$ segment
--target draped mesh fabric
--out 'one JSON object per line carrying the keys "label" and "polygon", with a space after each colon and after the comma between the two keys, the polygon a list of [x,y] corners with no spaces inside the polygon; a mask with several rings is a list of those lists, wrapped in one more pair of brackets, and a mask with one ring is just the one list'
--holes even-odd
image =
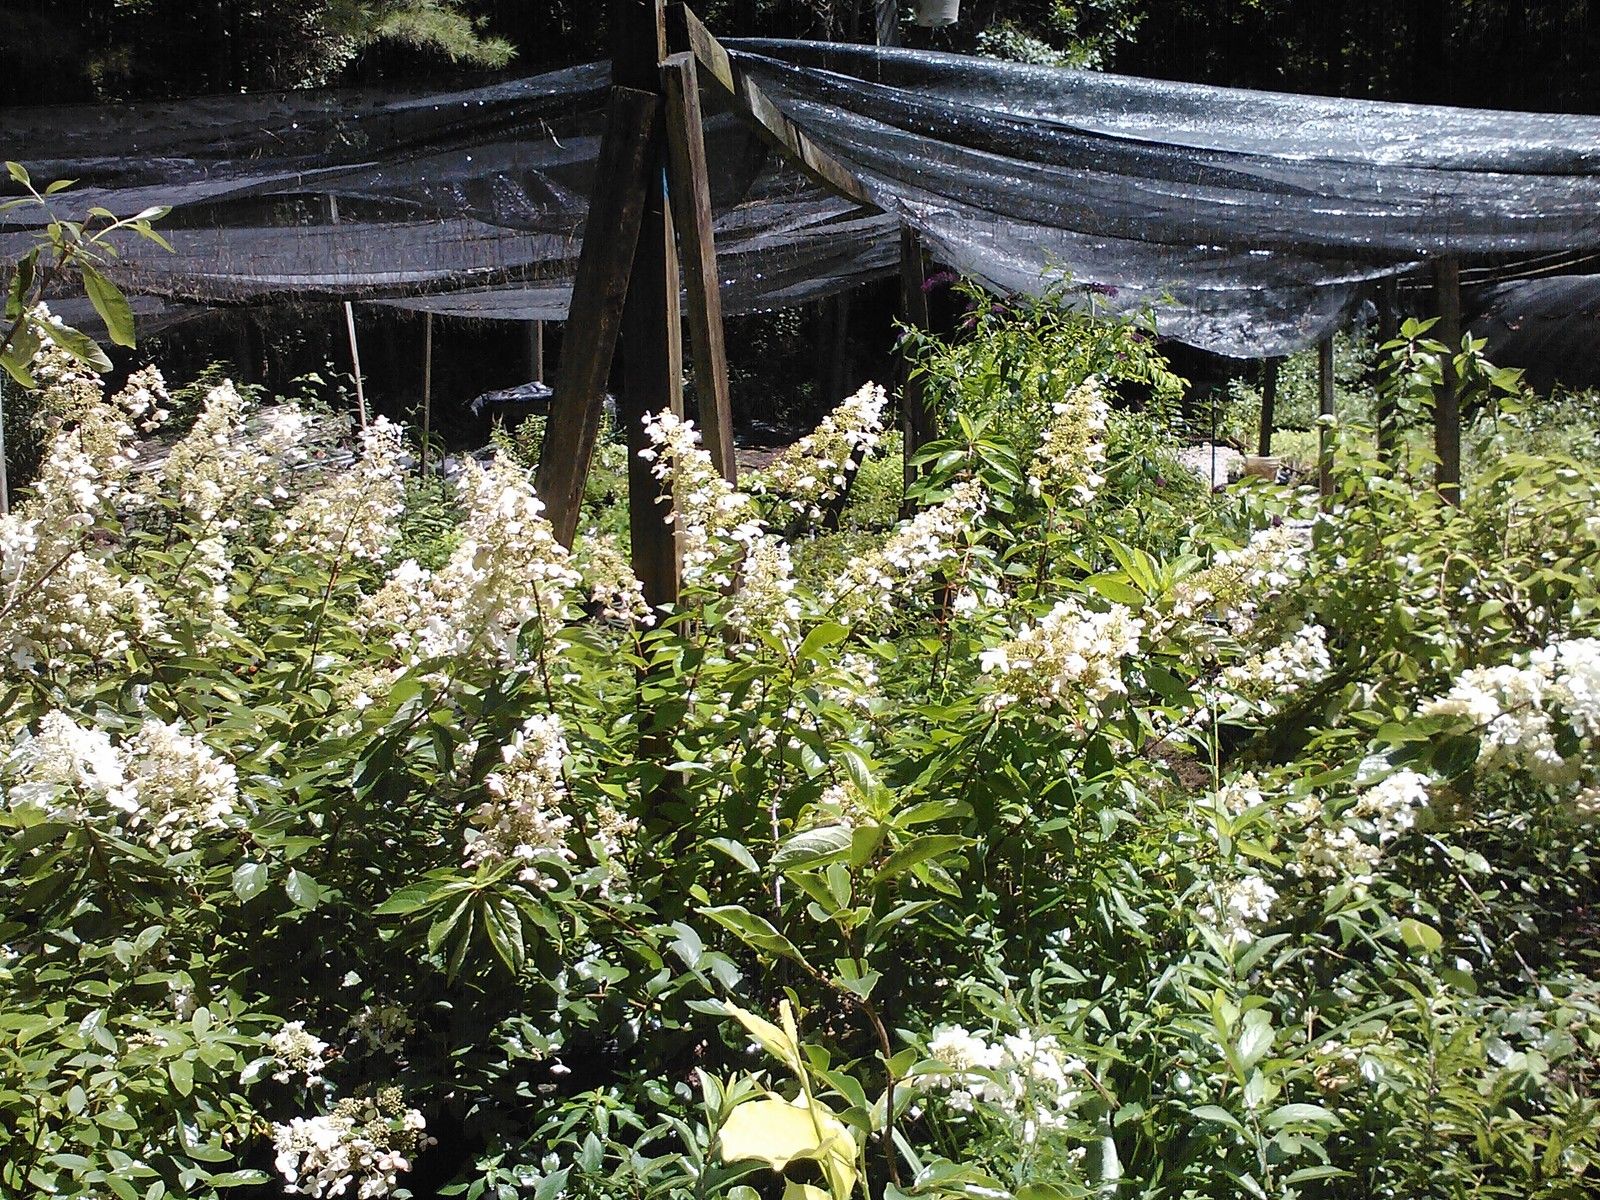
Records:
{"label": "draped mesh fabric", "polygon": [[[1313,342],[1345,320],[1372,281],[1445,253],[1476,263],[1600,249],[1600,119],[1337,100],[1212,88],[907,50],[801,42],[729,42],[735,60],[800,127],[857,173],[882,212],[859,209],[811,184],[706,87],[708,150],[725,306],[734,314],[803,302],[894,271],[900,222],[919,228],[939,260],[1003,290],[1033,291],[1068,274],[1118,308],[1154,307],[1161,333],[1206,349],[1241,356],[1285,353]],[[178,304],[221,305],[310,298],[361,299],[462,316],[560,320],[565,314],[586,212],[609,78],[605,66],[590,65],[487,86],[432,94],[374,90],[221,97],[170,103],[9,111],[0,116],[0,154],[27,163],[37,179],[78,179],[57,201],[68,216],[95,204],[124,214],[154,203],[175,206],[161,226],[176,252],[132,243],[112,273],[131,290]],[[18,254],[32,216],[25,209],[0,219],[0,254]]]}

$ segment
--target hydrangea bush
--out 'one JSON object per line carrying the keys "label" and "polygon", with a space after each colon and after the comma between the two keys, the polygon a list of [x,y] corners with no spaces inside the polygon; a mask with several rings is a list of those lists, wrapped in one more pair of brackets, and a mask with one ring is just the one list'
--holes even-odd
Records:
{"label": "hydrangea bush", "polygon": [[649,612],[620,547],[600,534],[562,548],[514,456],[467,468],[448,497],[408,481],[403,431],[381,422],[360,434],[216,384],[186,434],[165,434],[166,384],[148,371],[113,398],[78,396],[27,499],[0,526],[0,1092],[0,1190],[22,1194],[403,1196],[907,1197],[1572,1196],[1593,1192],[1600,1121],[1591,1092],[1600,1046],[1591,855],[1600,801],[1600,483],[1590,466],[1501,448],[1458,511],[1366,452],[1370,431],[1347,430],[1333,506],[1259,483],[1217,498],[1172,476],[1131,393],[1179,387],[1139,326],[980,306],[969,335],[921,358],[949,434],[920,455],[915,511],[813,583],[811,522],[882,446],[883,393],[848,397],[810,445],[741,490],[716,475],[690,421],[663,412],[648,427],[652,468],[671,488],[686,561],[681,602]]}

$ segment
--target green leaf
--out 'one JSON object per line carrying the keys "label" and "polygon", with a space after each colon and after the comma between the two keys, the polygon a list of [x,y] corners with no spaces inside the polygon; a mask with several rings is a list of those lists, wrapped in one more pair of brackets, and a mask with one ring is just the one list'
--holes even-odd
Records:
{"label": "green leaf", "polygon": [[246,903],[260,894],[269,883],[269,870],[265,863],[245,862],[235,869],[232,875],[232,890],[241,903]]}
{"label": "green leaf", "polygon": [[948,854],[972,844],[972,839],[958,835],[936,834],[917,837],[901,846],[887,858],[876,873],[878,881],[891,879],[926,861]]}
{"label": "green leaf", "polygon": [[189,1096],[193,1090],[193,1064],[187,1059],[178,1058],[171,1060],[168,1064],[168,1073],[176,1090],[183,1096]]}
{"label": "green leaf", "polygon": [[257,1186],[267,1183],[270,1177],[265,1171],[247,1169],[212,1175],[207,1181],[211,1187],[221,1189],[244,1186]]}
{"label": "green leaf", "polygon": [[1339,1124],[1339,1118],[1332,1111],[1318,1105],[1306,1103],[1290,1103],[1281,1106],[1269,1114],[1265,1119],[1266,1126],[1273,1129],[1279,1129],[1292,1124],[1305,1124],[1335,1126]]}
{"label": "green leaf", "polygon": [[315,910],[328,895],[314,878],[297,869],[291,869],[285,883],[285,892],[292,903],[297,907],[304,910]]}
{"label": "green leaf", "polygon": [[8,160],[5,165],[10,178],[18,183],[28,187],[31,183],[31,177],[25,167],[20,163]]}
{"label": "green leaf", "polygon": [[80,263],[79,268],[86,293],[105,325],[112,343],[126,347],[135,346],[134,318],[128,300],[118,288],[95,268],[86,263]]}
{"label": "green leaf", "polygon": [[703,914],[732,932],[743,941],[754,948],[789,957],[798,962],[806,961],[797,947],[764,918],[749,912],[740,906],[701,907]]}
{"label": "green leaf", "polygon": [[1426,923],[1407,917],[1399,923],[1399,931],[1406,946],[1413,950],[1428,954],[1436,953],[1442,948],[1443,939],[1438,930]]}
{"label": "green leaf", "polygon": [[815,866],[838,859],[847,854],[852,843],[852,828],[844,825],[835,825],[802,831],[787,839],[774,854],[770,864],[776,869],[786,871]]}
{"label": "green leaf", "polygon": [[749,850],[740,843],[724,837],[716,837],[708,840],[708,845],[728,856],[750,873],[758,876],[762,874],[761,868]]}
{"label": "green leaf", "polygon": [[111,362],[104,352],[90,337],[71,327],[52,325],[48,331],[50,338],[55,342],[69,355],[97,373],[103,374],[111,370]]}
{"label": "green leaf", "polygon": [[1193,1116],[1203,1121],[1224,1125],[1242,1134],[1246,1131],[1235,1116],[1226,1110],[1214,1105],[1204,1105],[1191,1110]]}

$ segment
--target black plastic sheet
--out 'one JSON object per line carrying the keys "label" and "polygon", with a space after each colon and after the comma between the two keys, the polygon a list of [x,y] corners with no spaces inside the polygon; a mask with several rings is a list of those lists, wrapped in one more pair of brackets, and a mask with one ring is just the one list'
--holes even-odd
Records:
{"label": "black plastic sheet", "polygon": [[[1031,291],[1068,275],[1115,309],[1153,308],[1162,334],[1232,356],[1281,354],[1314,342],[1347,319],[1373,281],[1446,253],[1487,263],[1559,251],[1600,251],[1600,118],[1447,109],[1227,90],[914,51],[815,43],[730,42],[736,60],[799,125],[858,174],[883,212],[864,211],[819,189],[783,161],[706,87],[708,150],[725,306],[734,314],[804,302],[894,271],[900,222],[919,228],[939,259],[1004,291]],[[75,178],[79,185],[56,199],[68,214],[95,204],[124,214],[154,203],[175,206],[162,226],[176,253],[132,243],[112,271],[129,289],[179,305],[253,304],[285,299],[357,299],[467,317],[561,320],[581,240],[609,77],[597,64],[494,85],[426,95],[374,90],[222,97],[165,104],[23,110],[0,113],[0,155],[28,163],[38,179]],[[14,256],[27,243],[29,213],[0,217],[0,254]]]}

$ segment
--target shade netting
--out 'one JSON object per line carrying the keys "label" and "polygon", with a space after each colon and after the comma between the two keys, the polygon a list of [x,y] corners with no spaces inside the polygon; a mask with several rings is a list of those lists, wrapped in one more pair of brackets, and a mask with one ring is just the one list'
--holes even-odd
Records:
{"label": "shade netting", "polygon": [[[857,174],[881,211],[858,208],[810,183],[705,86],[708,149],[725,304],[735,314],[803,302],[893,271],[901,222],[919,229],[939,260],[1005,291],[1032,291],[1067,275],[1115,308],[1154,307],[1161,332],[1204,349],[1241,356],[1285,353],[1315,341],[1346,319],[1374,281],[1447,253],[1480,264],[1600,248],[1600,119],[1428,107],[1219,89],[917,51],[801,42],[730,42],[735,60],[795,122]],[[39,179],[75,178],[79,185],[57,199],[69,215],[96,204],[123,214],[155,203],[175,207],[162,226],[175,251],[133,244],[113,272],[129,289],[177,305],[238,305],[288,299],[356,299],[475,318],[562,319],[584,227],[609,78],[605,66],[591,65],[475,88],[425,94],[370,90],[255,95],[121,106],[12,110],[0,116],[0,155],[26,162]],[[0,222],[0,253],[18,253],[32,218],[23,210]]]}

